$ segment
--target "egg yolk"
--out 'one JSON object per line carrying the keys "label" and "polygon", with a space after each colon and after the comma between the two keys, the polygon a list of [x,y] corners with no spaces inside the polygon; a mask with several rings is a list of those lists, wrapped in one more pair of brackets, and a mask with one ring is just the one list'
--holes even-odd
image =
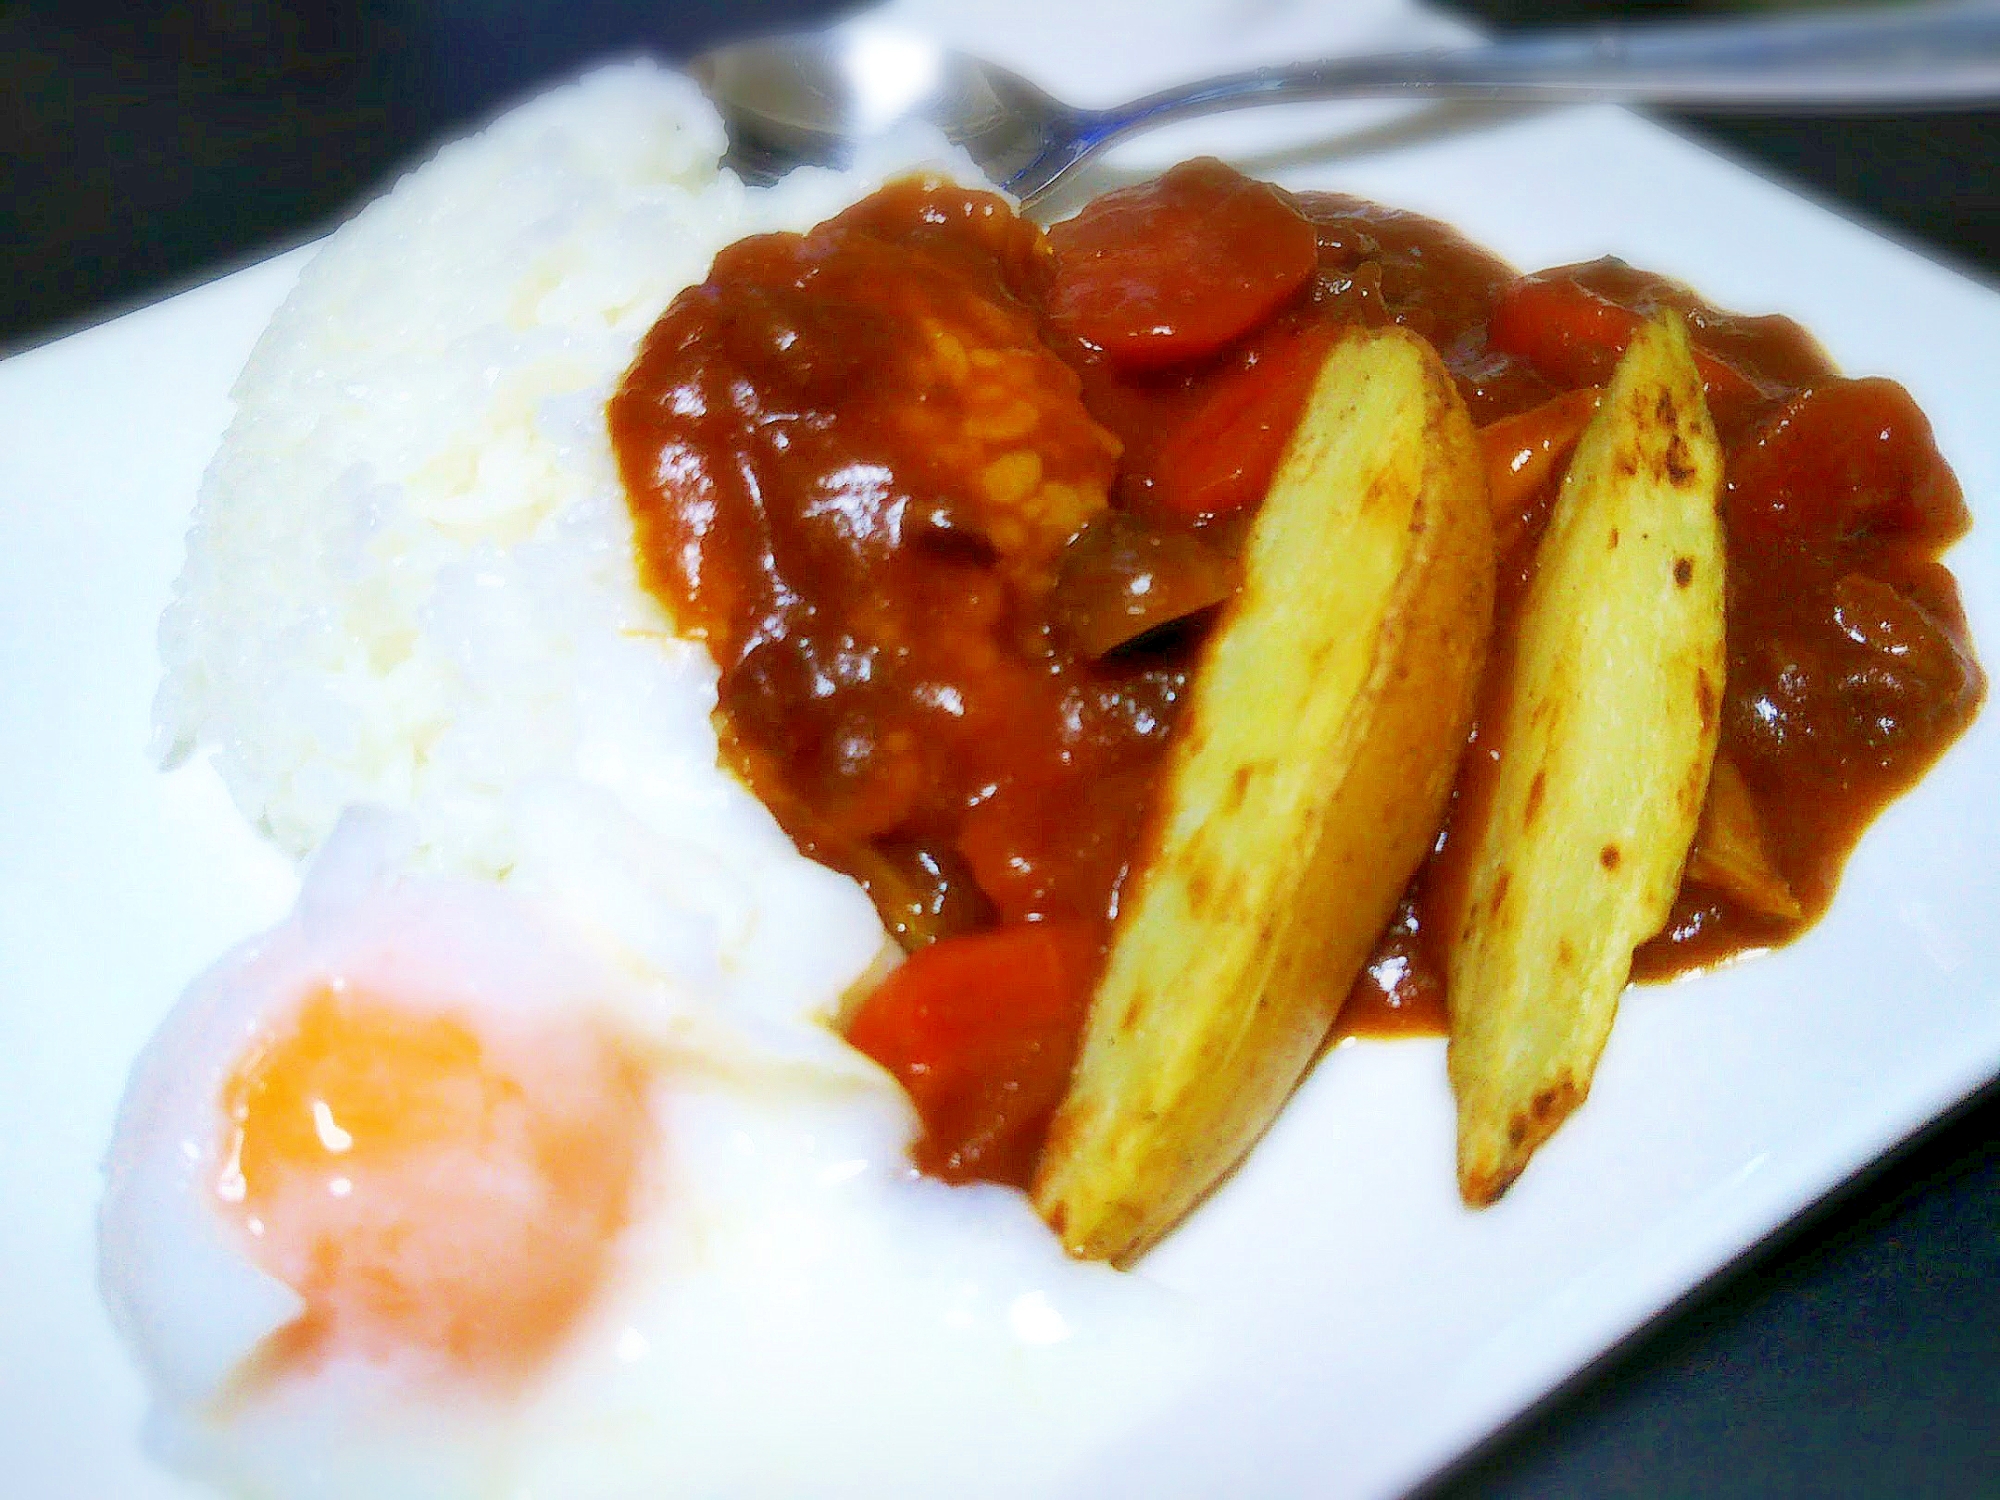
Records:
{"label": "egg yolk", "polygon": [[243,1055],[224,1087],[225,1148],[218,1192],[245,1230],[253,1260],[301,1295],[305,1312],[259,1352],[259,1373],[279,1373],[339,1351],[380,1359],[411,1353],[490,1382],[521,1376],[560,1343],[606,1275],[616,1236],[627,1221],[650,1135],[645,1071],[632,1054],[599,1029],[567,1022],[514,1023],[501,1047],[458,1016],[327,985],[310,994],[289,1025]]}

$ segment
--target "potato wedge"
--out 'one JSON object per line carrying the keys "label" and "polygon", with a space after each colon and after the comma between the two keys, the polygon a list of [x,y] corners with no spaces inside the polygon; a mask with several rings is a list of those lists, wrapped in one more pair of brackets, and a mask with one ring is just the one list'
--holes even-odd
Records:
{"label": "potato wedge", "polygon": [[1075,1255],[1127,1263],[1178,1221],[1235,1165],[1278,1112],[1321,1045],[1340,1003],[1439,825],[1463,745],[1491,628],[1493,557],[1480,453],[1466,412],[1436,354],[1416,336],[1390,329],[1348,337],[1329,354],[1249,540],[1242,588],[1210,641],[1154,808],[1147,856],[1132,875],[1067,1096],[1055,1119],[1033,1191],[1038,1207]]}
{"label": "potato wedge", "polygon": [[1458,1180],[1466,1203],[1487,1205],[1507,1189],[1539,1146],[1584,1098],[1629,974],[1633,949],[1666,921],[1696,828],[1713,759],[1724,670],[1723,543],[1718,513],[1721,459],[1684,329],[1677,317],[1663,313],[1632,340],[1597,415],[1582,436],[1539,550],[1497,700],[1483,705],[1484,722],[1497,726],[1498,763],[1489,784],[1463,797],[1453,837],[1469,841],[1447,956],[1450,1076],[1458,1102]]}

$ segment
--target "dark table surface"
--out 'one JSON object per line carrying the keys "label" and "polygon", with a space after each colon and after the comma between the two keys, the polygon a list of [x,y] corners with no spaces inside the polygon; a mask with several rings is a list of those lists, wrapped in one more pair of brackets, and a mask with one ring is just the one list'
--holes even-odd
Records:
{"label": "dark table surface", "polygon": [[[25,0],[0,6],[0,352],[29,346],[313,236],[385,174],[522,91],[592,58],[646,46],[672,58],[739,30],[824,19],[850,8],[820,0],[436,0],[218,1],[156,8],[92,0]],[[1991,1089],[1750,1255],[1596,1365],[1431,1487],[1435,1496],[2000,1494],[2000,1089]],[[1988,282],[2000,282],[2000,115],[1988,112],[1914,117],[1676,119],[1678,127]],[[1458,8],[1493,26],[1534,25],[1719,5],[1609,4],[1602,0],[1467,0]]]}

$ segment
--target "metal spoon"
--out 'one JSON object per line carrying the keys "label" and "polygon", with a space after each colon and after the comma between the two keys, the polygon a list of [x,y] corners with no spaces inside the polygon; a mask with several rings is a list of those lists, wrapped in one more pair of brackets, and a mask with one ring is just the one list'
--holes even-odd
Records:
{"label": "metal spoon", "polygon": [[859,142],[913,119],[936,125],[993,179],[1026,204],[1114,140],[1141,129],[1221,111],[1282,101],[1364,97],[1474,99],[1501,102],[1647,101],[1732,109],[1942,107],[2000,100],[2000,4],[1980,2],[1806,14],[1767,20],[1628,26],[1518,35],[1482,45],[1257,69],[1175,87],[1106,110],[1070,107],[1008,70],[916,37],[863,24],[736,43],[703,53],[689,67],[726,117],[732,166],[752,181],[768,181],[799,164],[846,165]]}

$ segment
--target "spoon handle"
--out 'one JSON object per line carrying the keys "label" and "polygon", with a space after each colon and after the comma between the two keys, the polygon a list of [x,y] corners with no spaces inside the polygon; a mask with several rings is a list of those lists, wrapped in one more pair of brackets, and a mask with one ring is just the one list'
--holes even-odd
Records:
{"label": "spoon handle", "polygon": [[1479,46],[1258,69],[1163,91],[1105,111],[1077,111],[1075,126],[1088,154],[1132,130],[1241,107],[1290,100],[1363,97],[1464,98],[1509,102],[1564,103],[1611,100],[1679,103],[1726,109],[1940,107],[2000,97],[2000,4],[1976,2],[1894,7],[1856,13],[1816,13],[1745,22],[1622,26],[1515,36]]}

